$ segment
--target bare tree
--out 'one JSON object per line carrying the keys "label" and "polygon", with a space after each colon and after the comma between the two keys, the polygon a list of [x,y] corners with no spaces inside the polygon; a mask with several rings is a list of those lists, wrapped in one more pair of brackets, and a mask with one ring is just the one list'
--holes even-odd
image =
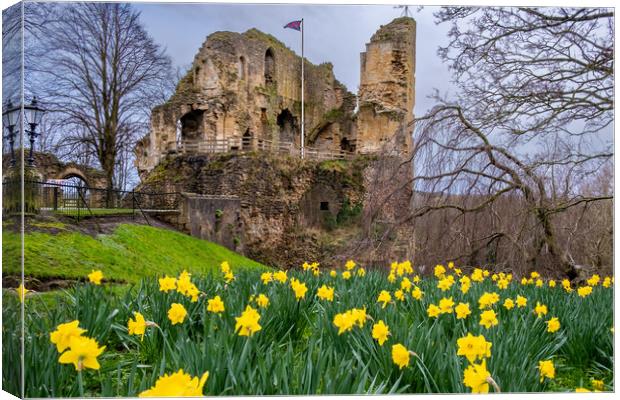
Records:
{"label": "bare tree", "polygon": [[75,3],[58,5],[56,19],[44,27],[45,34],[41,44],[45,51],[35,68],[36,85],[45,89],[44,99],[47,106],[57,114],[59,123],[63,130],[58,141],[58,147],[68,153],[86,150],[99,164],[106,174],[109,190],[124,181],[115,179],[120,157],[127,150],[132,148],[136,141],[148,128],[148,116],[151,108],[161,97],[161,92],[171,85],[171,62],[164,52],[146,33],[139,20],[139,15],[129,4],[115,3]]}
{"label": "bare tree", "polygon": [[570,253],[568,239],[560,227],[560,214],[568,215],[575,209],[613,198],[612,193],[586,191],[592,175],[609,164],[613,155],[610,130],[613,115],[613,12],[602,9],[580,9],[476,8],[448,7],[435,14],[440,23],[452,22],[449,45],[438,52],[453,72],[459,92],[452,100],[434,96],[437,104],[429,113],[417,120],[414,156],[417,174],[414,179],[417,196],[411,218],[420,220],[432,213],[440,213],[451,235],[443,237],[460,241],[462,254],[450,255],[473,260],[481,252],[492,253],[503,245],[510,245],[519,254],[508,261],[512,264],[525,264],[526,268],[554,267],[572,279],[576,276],[575,261]]}

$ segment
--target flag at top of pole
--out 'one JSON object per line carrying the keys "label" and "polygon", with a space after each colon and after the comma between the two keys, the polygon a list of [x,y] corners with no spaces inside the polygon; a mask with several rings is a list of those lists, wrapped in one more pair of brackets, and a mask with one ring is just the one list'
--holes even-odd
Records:
{"label": "flag at top of pole", "polygon": [[301,32],[301,51],[302,55],[301,68],[301,141],[300,145],[301,157],[303,160],[304,156],[305,140],[304,99],[304,33],[303,18],[300,20],[292,21],[285,25],[284,28],[288,28],[296,30]]}
{"label": "flag at top of pole", "polygon": [[284,28],[288,28],[300,31],[301,29],[302,20],[298,20],[296,21],[292,21],[285,25]]}

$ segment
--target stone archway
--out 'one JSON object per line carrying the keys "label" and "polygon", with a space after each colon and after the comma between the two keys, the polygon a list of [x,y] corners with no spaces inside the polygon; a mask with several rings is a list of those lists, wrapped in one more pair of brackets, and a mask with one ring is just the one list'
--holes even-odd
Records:
{"label": "stone archway", "polygon": [[55,179],[64,180],[76,177],[77,178],[84,182],[86,187],[96,187],[89,182],[89,179],[83,171],[75,166],[68,166],[56,175],[58,176],[50,179]]}
{"label": "stone archway", "polygon": [[180,118],[181,126],[181,139],[184,143],[185,141],[194,142],[203,138],[203,124],[204,110],[197,109],[199,110],[193,110],[187,113]]}

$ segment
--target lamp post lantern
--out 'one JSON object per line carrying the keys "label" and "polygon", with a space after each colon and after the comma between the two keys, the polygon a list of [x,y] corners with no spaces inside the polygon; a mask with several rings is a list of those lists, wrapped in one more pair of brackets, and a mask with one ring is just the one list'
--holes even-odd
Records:
{"label": "lamp post lantern", "polygon": [[2,115],[3,119],[3,126],[7,127],[8,134],[4,137],[8,138],[9,142],[10,149],[11,155],[10,165],[14,167],[16,162],[14,149],[15,137],[15,127],[18,123],[20,115],[20,106],[13,106],[10,98],[6,105],[6,108]]}
{"label": "lamp post lantern", "polygon": [[33,152],[34,144],[36,137],[40,135],[36,133],[36,128],[40,123],[43,115],[46,110],[38,106],[37,100],[35,95],[30,105],[24,105],[25,122],[27,122],[30,129],[26,131],[29,133],[30,144],[30,148],[28,160],[28,166],[34,166],[34,159]]}
{"label": "lamp post lantern", "polygon": [[[34,166],[34,158],[33,153],[35,138],[41,134],[36,133],[36,128],[41,122],[42,116],[46,110],[39,106],[35,96],[31,103],[23,106],[24,114],[24,123],[28,124],[26,131],[29,135],[30,147],[28,162],[28,166]],[[16,161],[14,148],[16,131],[19,132],[19,128],[15,130],[15,126],[19,126],[22,106],[20,105],[13,106],[11,100],[9,100],[3,113],[3,125],[9,133],[5,136],[9,141],[11,156],[10,166],[15,166]]]}

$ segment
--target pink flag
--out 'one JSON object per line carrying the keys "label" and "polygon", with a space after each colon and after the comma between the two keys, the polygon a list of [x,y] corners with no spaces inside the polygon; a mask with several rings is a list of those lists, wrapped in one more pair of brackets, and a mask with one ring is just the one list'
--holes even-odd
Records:
{"label": "pink flag", "polygon": [[296,20],[298,21],[293,21],[284,26],[284,28],[288,28],[293,29],[299,31],[301,30],[301,25],[302,21],[300,20]]}

